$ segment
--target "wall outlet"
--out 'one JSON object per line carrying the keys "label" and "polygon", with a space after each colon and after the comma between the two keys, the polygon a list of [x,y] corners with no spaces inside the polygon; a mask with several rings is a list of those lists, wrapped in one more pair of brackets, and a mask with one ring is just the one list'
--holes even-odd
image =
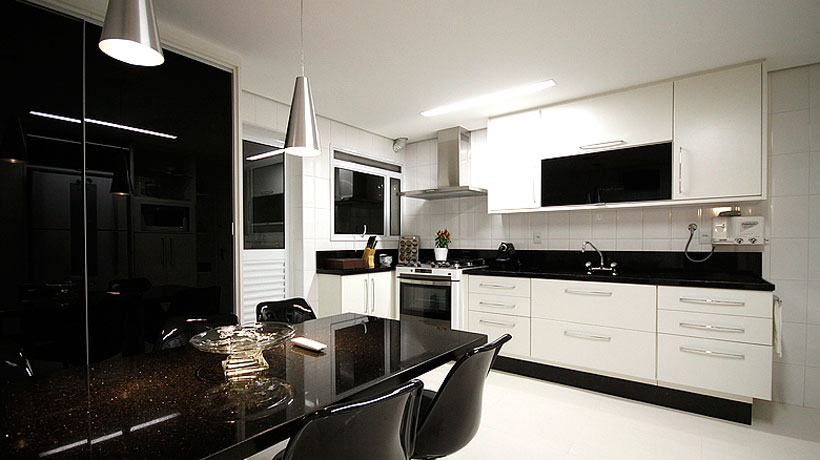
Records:
{"label": "wall outlet", "polygon": [[535,231],[537,232],[533,232],[533,244],[536,245],[541,245],[542,243],[542,233],[539,231]]}

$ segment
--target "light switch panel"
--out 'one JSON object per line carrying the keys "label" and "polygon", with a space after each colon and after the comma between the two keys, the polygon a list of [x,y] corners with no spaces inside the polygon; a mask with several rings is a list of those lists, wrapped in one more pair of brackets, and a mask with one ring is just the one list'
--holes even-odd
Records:
{"label": "light switch panel", "polygon": [[536,245],[541,245],[542,243],[542,233],[539,231],[535,231],[537,232],[533,232],[533,244]]}

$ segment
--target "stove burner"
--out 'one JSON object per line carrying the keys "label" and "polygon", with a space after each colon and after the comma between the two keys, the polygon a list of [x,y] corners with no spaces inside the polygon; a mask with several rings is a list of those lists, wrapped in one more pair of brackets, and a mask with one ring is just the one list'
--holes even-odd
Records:
{"label": "stove burner", "polygon": [[432,268],[449,268],[458,269],[481,266],[485,265],[485,260],[482,258],[477,258],[475,259],[459,259],[444,261],[432,261],[422,262],[421,265],[425,266],[429,266]]}

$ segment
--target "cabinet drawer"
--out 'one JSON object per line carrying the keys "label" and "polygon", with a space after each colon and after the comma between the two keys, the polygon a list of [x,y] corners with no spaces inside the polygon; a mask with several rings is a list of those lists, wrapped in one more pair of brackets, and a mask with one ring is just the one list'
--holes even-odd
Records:
{"label": "cabinet drawer", "polygon": [[530,317],[530,298],[521,297],[487,294],[471,293],[469,296],[469,311],[476,311],[509,315],[523,316]]}
{"label": "cabinet drawer", "polygon": [[658,310],[658,332],[669,334],[726,340],[738,342],[756,343],[763,345],[771,345],[772,331],[772,319],[764,318],[675,311],[667,310]]}
{"label": "cabinet drawer", "polygon": [[525,297],[530,297],[530,278],[524,278],[504,277],[482,276],[471,276],[469,278],[469,290],[471,293],[503,295]]}
{"label": "cabinet drawer", "polygon": [[655,334],[653,333],[584,325],[559,321],[532,318],[532,344],[531,351],[534,358],[557,364],[649,380],[655,380]]}
{"label": "cabinet drawer", "polygon": [[723,393],[771,400],[771,377],[772,369],[771,346],[735,343],[717,340],[658,334],[658,370],[657,375],[660,386],[665,382]]}
{"label": "cabinet drawer", "polygon": [[659,286],[658,291],[658,309],[722,314],[771,318],[772,310],[773,296],[772,292],[717,289]]}
{"label": "cabinet drawer", "polygon": [[656,286],[613,283],[597,283],[581,281],[567,281],[535,279],[532,283],[532,317],[557,320],[651,332],[656,330]]}
{"label": "cabinet drawer", "polygon": [[473,332],[487,334],[489,342],[504,334],[508,333],[512,336],[512,340],[503,346],[501,352],[502,355],[522,356],[526,357],[530,356],[530,319],[521,317],[503,315],[471,311],[469,314],[469,330]]}

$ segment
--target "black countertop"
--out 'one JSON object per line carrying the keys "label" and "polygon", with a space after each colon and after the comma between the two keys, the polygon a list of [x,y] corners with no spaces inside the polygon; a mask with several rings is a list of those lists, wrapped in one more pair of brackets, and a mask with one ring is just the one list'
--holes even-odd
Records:
{"label": "black countertop", "polygon": [[[296,325],[296,335],[316,339],[329,345],[326,353],[319,355],[293,348],[289,341],[263,353],[270,367],[266,375],[284,380],[291,386],[292,401],[269,409],[251,404],[247,394],[225,384],[220,365],[225,356],[201,352],[190,346],[96,364],[90,369],[75,367],[53,375],[5,385],[0,400],[2,405],[0,450],[3,458],[81,458],[156,459],[245,458],[292,435],[305,415],[335,402],[353,398],[377,386],[408,380],[441,365],[486,342],[486,335],[451,330],[447,324],[414,318],[397,321],[352,314],[344,314]],[[222,384],[210,379],[220,375]]]}
{"label": "black countertop", "polygon": [[754,274],[745,272],[719,273],[663,272],[651,273],[638,273],[624,272],[614,276],[593,274],[589,275],[584,272],[559,272],[544,270],[522,268],[512,269],[502,269],[484,268],[467,271],[472,275],[480,275],[537,278],[550,279],[584,281],[676,286],[749,290],[774,291],[775,285]]}
{"label": "black countertop", "polygon": [[393,271],[394,267],[376,267],[372,269],[367,268],[353,269],[337,269],[317,268],[316,273],[318,274],[341,275],[353,275],[367,273],[375,273],[389,271]]}

